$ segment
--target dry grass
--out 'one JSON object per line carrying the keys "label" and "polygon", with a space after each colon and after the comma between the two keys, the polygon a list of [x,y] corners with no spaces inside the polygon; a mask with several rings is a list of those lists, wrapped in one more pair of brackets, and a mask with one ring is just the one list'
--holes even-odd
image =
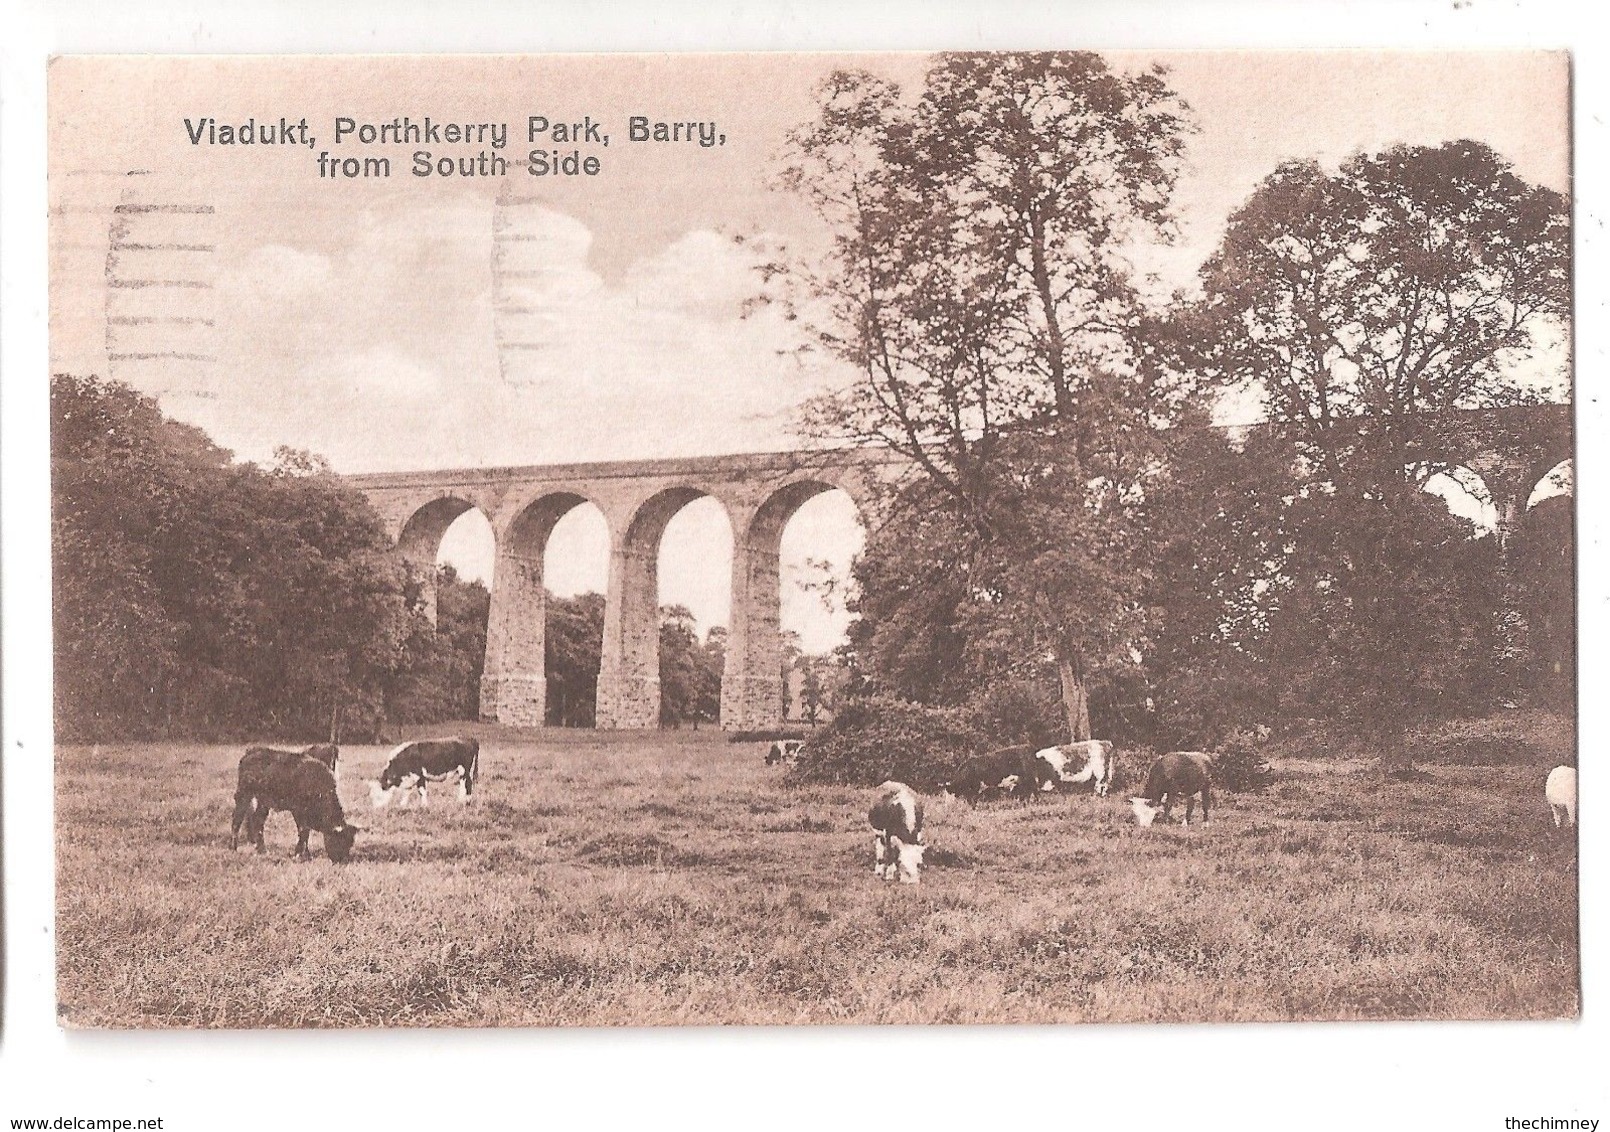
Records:
{"label": "dry grass", "polygon": [[348,866],[286,860],[295,833],[288,814],[270,819],[268,856],[226,849],[237,747],[142,745],[65,748],[58,753],[58,985],[63,1021],[76,1026],[134,1027],[1132,1021],[1400,1018],[1555,1018],[1579,1012],[1575,838],[1554,834],[1542,798],[1546,742],[1525,766],[1427,765],[1425,781],[1382,786],[1366,762],[1283,758],[1267,795],[1221,798],[1211,827],[1136,829],[1122,798],[1065,797],[1034,804],[929,805],[930,864],[921,887],[881,884],[872,877],[866,790],[785,787],[754,745],[728,745],[712,734],[621,735],[481,729],[483,786],[468,806],[438,797],[429,810],[368,811],[359,777],[376,773],[382,748],[344,748],[340,786],[363,832]]}

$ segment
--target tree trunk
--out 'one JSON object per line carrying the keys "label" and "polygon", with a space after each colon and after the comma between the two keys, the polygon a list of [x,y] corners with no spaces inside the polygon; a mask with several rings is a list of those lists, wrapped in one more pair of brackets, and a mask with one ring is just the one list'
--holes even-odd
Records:
{"label": "tree trunk", "polygon": [[1081,666],[1076,664],[1075,657],[1066,652],[1059,651],[1057,662],[1061,691],[1071,742],[1080,742],[1091,739],[1087,688],[1082,678]]}

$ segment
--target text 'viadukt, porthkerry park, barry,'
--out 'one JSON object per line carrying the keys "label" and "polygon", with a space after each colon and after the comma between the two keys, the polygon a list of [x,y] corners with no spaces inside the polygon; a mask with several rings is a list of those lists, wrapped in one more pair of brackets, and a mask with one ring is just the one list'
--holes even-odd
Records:
{"label": "text 'viadukt, porthkerry park, barry,'", "polygon": [[[728,140],[716,120],[676,119],[636,113],[611,122],[585,114],[562,119],[533,113],[512,131],[508,121],[473,121],[404,115],[378,121],[345,116],[331,118],[328,134],[316,129],[306,116],[248,117],[240,120],[207,116],[183,118],[183,127],[190,146],[211,148],[280,147],[313,151],[316,176],[327,179],[389,178],[399,174],[427,178],[502,177],[521,170],[527,176],[594,177],[604,172],[610,144],[686,147],[695,151],[720,149]],[[507,155],[511,139],[524,137],[525,149]]]}

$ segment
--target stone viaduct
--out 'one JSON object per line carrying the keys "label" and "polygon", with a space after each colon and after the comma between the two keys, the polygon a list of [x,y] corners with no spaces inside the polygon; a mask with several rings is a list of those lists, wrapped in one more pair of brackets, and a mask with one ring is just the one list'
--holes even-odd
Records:
{"label": "stone viaduct", "polygon": [[658,560],[661,537],[671,518],[690,501],[708,494],[723,503],[733,532],[731,611],[721,698],[721,726],[732,731],[775,727],[782,714],[779,545],[784,527],[805,501],[835,487],[848,493],[867,522],[875,515],[878,484],[896,479],[909,465],[887,451],[860,449],[348,476],[384,516],[401,555],[432,580],[441,539],[457,517],[478,507],[489,520],[497,544],[486,654],[481,686],[481,716],[488,721],[527,726],[543,724],[546,710],[544,553],[553,528],[570,509],[590,501],[600,510],[609,528],[610,548],[605,623],[595,718],[600,728],[645,728],[659,726]]}
{"label": "stone viaduct", "polygon": [[[480,710],[485,720],[527,726],[543,724],[546,710],[544,552],[554,525],[573,508],[590,501],[603,513],[611,537],[606,610],[595,718],[600,728],[655,728],[659,719],[658,559],[661,537],[669,521],[686,503],[708,494],[723,503],[733,532],[731,611],[721,698],[721,727],[731,730],[763,729],[781,723],[780,539],[787,522],[805,501],[834,487],[846,491],[870,526],[876,520],[880,485],[892,483],[910,468],[905,459],[884,449],[836,450],[580,464],[372,474],[345,477],[383,514],[400,553],[424,576],[433,617],[435,564],[443,535],[454,520],[473,507],[483,511],[497,541]],[[1545,405],[1449,414],[1436,463],[1468,468],[1479,476],[1495,509],[1499,546],[1505,557],[1541,478],[1572,455],[1572,406]]]}

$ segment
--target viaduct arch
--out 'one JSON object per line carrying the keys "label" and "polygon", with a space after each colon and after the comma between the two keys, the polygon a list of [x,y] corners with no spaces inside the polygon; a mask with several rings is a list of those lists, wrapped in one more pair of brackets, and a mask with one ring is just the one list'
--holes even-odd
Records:
{"label": "viaduct arch", "polygon": [[480,508],[491,524],[496,550],[480,708],[482,719],[513,725],[541,726],[546,714],[544,553],[554,526],[573,508],[590,501],[602,513],[609,530],[609,565],[596,717],[599,728],[648,728],[658,726],[660,708],[658,566],[661,537],[671,519],[692,500],[709,495],[724,505],[733,534],[731,609],[721,700],[721,726],[732,731],[777,727],[782,713],[780,543],[787,522],[807,500],[827,490],[845,490],[868,526],[875,524],[881,485],[891,483],[910,467],[904,459],[885,450],[847,449],[826,451],[345,476],[381,513],[400,554],[422,580],[428,612],[434,617],[435,559],[447,528],[469,508]]}

